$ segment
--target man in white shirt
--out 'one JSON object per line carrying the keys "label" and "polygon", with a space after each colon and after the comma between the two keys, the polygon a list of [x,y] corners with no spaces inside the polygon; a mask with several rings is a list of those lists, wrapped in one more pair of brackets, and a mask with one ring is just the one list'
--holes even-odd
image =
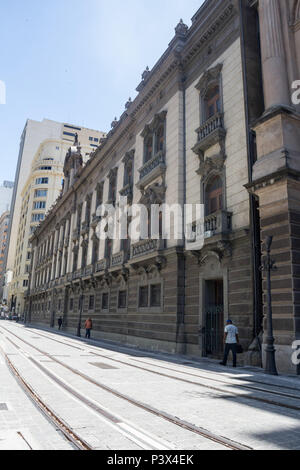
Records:
{"label": "man in white shirt", "polygon": [[223,362],[219,363],[224,366],[228,365],[227,364],[228,356],[230,352],[231,351],[232,351],[233,357],[233,367],[236,367],[237,357],[237,344],[239,344],[238,328],[235,326],[231,320],[227,320],[227,325],[225,328],[224,340],[225,346],[225,350]]}

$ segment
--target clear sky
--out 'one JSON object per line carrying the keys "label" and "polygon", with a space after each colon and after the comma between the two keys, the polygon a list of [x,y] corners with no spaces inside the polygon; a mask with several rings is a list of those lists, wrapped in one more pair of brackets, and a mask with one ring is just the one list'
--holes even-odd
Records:
{"label": "clear sky", "polygon": [[174,35],[174,29],[181,17],[190,26],[190,19],[201,5],[203,0],[48,0],[0,0],[0,80],[6,83],[6,105],[0,105],[0,185],[4,179],[13,181],[18,156],[20,137],[27,119],[40,120],[46,118],[61,122],[67,122],[107,132],[115,116],[119,117],[124,110],[124,106],[129,96],[133,99],[136,95],[135,89],[141,80],[141,75],[147,65],[151,68],[163,53]]}

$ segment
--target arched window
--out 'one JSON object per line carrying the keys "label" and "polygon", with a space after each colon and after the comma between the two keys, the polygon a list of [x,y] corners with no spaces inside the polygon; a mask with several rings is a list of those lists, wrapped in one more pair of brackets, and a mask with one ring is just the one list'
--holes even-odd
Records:
{"label": "arched window", "polygon": [[117,180],[117,179],[116,175],[112,175],[110,179],[110,188],[109,186],[110,201],[114,206],[116,202]]}
{"label": "arched window", "polygon": [[164,150],[165,141],[164,136],[165,132],[164,125],[161,125],[158,129],[156,135],[156,153],[157,153]]}
{"label": "arched window", "polygon": [[209,119],[218,113],[222,112],[221,111],[220,89],[218,85],[216,85],[208,90],[205,97],[205,117],[207,121]]}
{"label": "arched window", "polygon": [[153,138],[151,134],[150,136],[148,136],[145,142],[145,163],[151,160],[153,152]]}
{"label": "arched window", "polygon": [[132,162],[129,161],[125,166],[124,179],[124,186],[130,185],[131,187],[133,183],[133,167]]}
{"label": "arched window", "polygon": [[205,196],[206,208],[206,214],[207,216],[212,214],[223,209],[223,201],[222,180],[220,176],[215,176],[208,184],[206,188]]}
{"label": "arched window", "polygon": [[93,242],[92,260],[92,264],[94,264],[98,261],[99,257],[99,241],[98,239],[94,239]]}

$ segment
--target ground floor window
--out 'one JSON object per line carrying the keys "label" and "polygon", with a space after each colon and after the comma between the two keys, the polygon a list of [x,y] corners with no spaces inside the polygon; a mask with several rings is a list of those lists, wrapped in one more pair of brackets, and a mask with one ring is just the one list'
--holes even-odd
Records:
{"label": "ground floor window", "polygon": [[107,293],[103,293],[102,296],[102,310],[108,310],[109,308],[109,294]]}
{"label": "ground floor window", "polygon": [[127,291],[119,291],[118,302],[118,308],[123,309],[125,309],[127,306]]}
{"label": "ground floor window", "polygon": [[89,310],[95,309],[94,308],[95,300],[94,296],[90,296],[89,301]]}

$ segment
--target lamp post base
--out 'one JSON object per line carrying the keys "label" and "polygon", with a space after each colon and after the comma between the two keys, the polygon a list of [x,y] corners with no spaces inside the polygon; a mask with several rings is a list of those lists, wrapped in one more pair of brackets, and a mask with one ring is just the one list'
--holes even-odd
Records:
{"label": "lamp post base", "polygon": [[278,376],[277,368],[276,367],[275,354],[276,350],[272,347],[267,346],[266,350],[265,348],[266,354],[266,362],[265,373],[271,375]]}

